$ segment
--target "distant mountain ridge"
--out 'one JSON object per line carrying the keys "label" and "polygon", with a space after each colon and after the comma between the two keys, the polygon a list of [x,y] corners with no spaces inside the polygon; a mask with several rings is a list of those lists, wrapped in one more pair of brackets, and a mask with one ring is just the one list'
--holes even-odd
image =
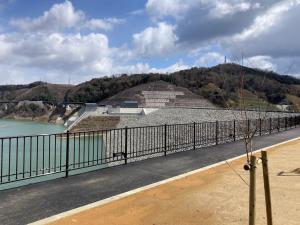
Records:
{"label": "distant mountain ridge", "polygon": [[[0,101],[38,100],[51,101],[58,103],[66,101],[73,102],[101,102],[116,95],[121,92],[134,87],[145,84],[158,81],[163,81],[189,90],[194,94],[206,99],[215,105],[224,106],[228,104],[233,105],[238,105],[238,97],[237,90],[240,84],[242,74],[244,78],[244,92],[247,98],[252,99],[258,97],[265,102],[273,105],[278,104],[291,104],[295,109],[300,109],[300,79],[290,76],[277,74],[273,72],[250,68],[234,64],[223,64],[209,68],[193,68],[176,72],[169,74],[163,74],[155,73],[126,75],[98,78],[79,84],[75,86],[69,85],[53,84],[38,82],[26,85],[0,85]],[[249,99],[248,106],[255,107]]]}
{"label": "distant mountain ridge", "polygon": [[53,84],[41,82],[35,82],[30,84],[24,85],[0,85],[0,100],[3,101],[17,101],[28,100],[37,101],[39,100],[44,101],[48,101],[58,103],[63,102],[67,91],[74,86],[70,86],[72,85]]}

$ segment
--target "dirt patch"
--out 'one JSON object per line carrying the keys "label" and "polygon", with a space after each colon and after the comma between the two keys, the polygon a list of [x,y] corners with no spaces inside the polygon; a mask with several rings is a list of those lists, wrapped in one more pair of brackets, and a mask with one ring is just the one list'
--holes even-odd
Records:
{"label": "dirt patch", "polygon": [[91,116],[89,117],[84,119],[77,124],[71,131],[74,132],[79,132],[95,130],[108,129],[115,129],[120,121],[120,117],[118,116]]}

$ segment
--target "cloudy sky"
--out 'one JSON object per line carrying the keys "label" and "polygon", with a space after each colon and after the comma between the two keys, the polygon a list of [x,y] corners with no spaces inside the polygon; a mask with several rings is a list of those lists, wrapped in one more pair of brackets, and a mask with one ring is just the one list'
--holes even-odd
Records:
{"label": "cloudy sky", "polygon": [[115,74],[149,72],[170,72],[195,66],[210,66],[224,62],[224,55],[230,61],[240,63],[243,57],[243,65],[265,69],[296,76],[300,76],[300,0],[119,0],[64,0],[60,1],[48,0],[0,0],[0,84],[17,83],[27,83],[38,80],[57,83],[70,83],[75,84],[96,77]]}

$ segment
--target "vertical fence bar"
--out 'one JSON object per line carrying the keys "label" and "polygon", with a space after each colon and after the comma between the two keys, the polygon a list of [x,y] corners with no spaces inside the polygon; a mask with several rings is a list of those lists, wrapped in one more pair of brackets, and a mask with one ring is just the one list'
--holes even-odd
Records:
{"label": "vertical fence bar", "polygon": [[128,132],[128,128],[126,125],[125,130],[125,151],[124,156],[125,160],[125,164],[127,164],[127,158],[128,148],[127,150],[128,146],[128,136],[127,138],[128,134],[127,136]]}
{"label": "vertical fence bar", "polygon": [[164,156],[168,155],[167,154],[167,124],[165,124],[164,127]]}
{"label": "vertical fence bar", "polygon": [[195,151],[196,145],[196,124],[194,121],[193,126],[193,148]]}
{"label": "vertical fence bar", "polygon": [[215,134],[215,142],[217,146],[218,144],[218,137],[219,133],[218,135],[219,129],[219,125],[218,121],[216,121],[215,128],[216,129]]}
{"label": "vertical fence bar", "polygon": [[18,162],[19,154],[18,156],[19,148],[19,140],[17,139],[19,139],[17,136],[16,141],[16,165],[15,172],[16,170],[15,175],[15,179],[18,180]]}
{"label": "vertical fence bar", "polygon": [[69,130],[67,130],[66,145],[66,161],[65,168],[66,166],[65,173],[65,177],[66,179],[69,175]]}
{"label": "vertical fence bar", "polygon": [[3,180],[3,160],[4,162],[3,157],[3,139],[1,139],[1,163],[0,161],[1,165],[1,168],[0,179],[1,184]]}
{"label": "vertical fence bar", "polygon": [[57,143],[57,139],[56,141],[57,137],[55,133],[54,138],[54,172],[56,172],[56,165],[57,155],[56,151],[57,145],[56,147]]}
{"label": "vertical fence bar", "polygon": [[269,134],[273,133],[272,132],[272,118],[270,116],[269,121]]}
{"label": "vertical fence bar", "polygon": [[280,131],[280,119],[278,115],[277,124],[277,129],[279,133]]}
{"label": "vertical fence bar", "polygon": [[75,158],[76,152],[76,148],[75,150],[76,146],[75,148],[76,144],[76,139],[75,135],[76,135],[74,132],[73,137],[73,160],[72,165],[73,163],[73,169],[75,169],[76,165],[76,156]]}
{"label": "vertical fence bar", "polygon": [[250,119],[248,119],[247,122],[247,130],[249,137],[250,135]]}
{"label": "vertical fence bar", "polygon": [[260,117],[259,119],[259,134],[261,137],[262,133],[262,121]]}
{"label": "vertical fence bar", "polygon": [[233,120],[233,140],[236,141],[236,122],[237,121]]}
{"label": "vertical fence bar", "polygon": [[25,177],[25,167],[26,167],[25,163],[26,159],[25,154],[26,150],[25,152],[25,143],[26,141],[24,136],[23,139],[23,162],[22,167],[23,165],[23,172],[22,170],[23,175],[22,173],[23,177],[24,179]]}
{"label": "vertical fence bar", "polygon": [[45,137],[43,134],[42,139],[42,172],[44,175],[45,171]]}
{"label": "vertical fence bar", "polygon": [[49,153],[48,158],[48,171],[50,174],[51,170],[51,135],[48,135],[48,139],[49,143],[48,144],[48,148],[49,152],[47,153]]}
{"label": "vertical fence bar", "polygon": [[8,181],[10,181],[11,166],[11,138],[9,138],[9,152],[8,167]]}
{"label": "vertical fence bar", "polygon": [[29,175],[31,178],[32,174],[32,135],[30,138],[30,158],[29,171]]}

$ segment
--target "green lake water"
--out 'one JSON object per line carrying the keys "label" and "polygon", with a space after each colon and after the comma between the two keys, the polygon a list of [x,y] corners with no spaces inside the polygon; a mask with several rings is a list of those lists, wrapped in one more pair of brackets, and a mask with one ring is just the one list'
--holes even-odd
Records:
{"label": "green lake water", "polygon": [[[64,132],[65,127],[61,125],[57,125],[27,121],[4,120],[0,120],[0,190],[3,189],[15,187],[22,185],[56,178],[65,176],[66,160],[66,149],[67,143],[65,135],[60,134]],[[75,136],[71,134],[69,141],[69,164],[70,175],[97,169],[104,167],[104,148],[102,138],[99,134]],[[79,169],[86,166],[88,168]],[[47,134],[54,134],[52,135],[45,135]]]}
{"label": "green lake water", "polygon": [[35,122],[29,121],[9,120],[0,119],[0,137],[16,136],[29,135],[46,134],[59,133],[64,132],[65,128],[63,125],[56,125],[52,124]]}

